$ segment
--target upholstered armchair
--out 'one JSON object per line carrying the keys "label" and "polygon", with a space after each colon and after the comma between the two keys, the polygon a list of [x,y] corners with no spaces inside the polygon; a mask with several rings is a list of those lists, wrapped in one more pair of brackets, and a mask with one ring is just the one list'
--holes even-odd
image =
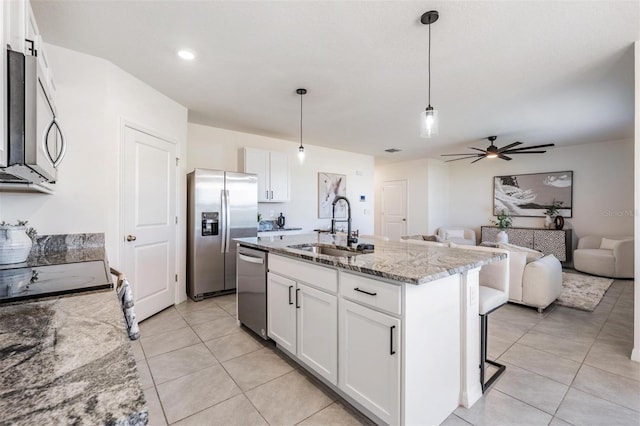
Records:
{"label": "upholstered armchair", "polygon": [[584,236],[578,240],[578,246],[573,255],[574,268],[578,271],[584,272],[595,275],[613,278],[634,278],[634,241],[633,237],[627,236],[612,236],[608,237],[594,236]]}
{"label": "upholstered armchair", "polygon": [[436,230],[436,236],[439,242],[450,242],[454,244],[476,246],[476,235],[474,230],[468,228],[458,227],[441,227]]}

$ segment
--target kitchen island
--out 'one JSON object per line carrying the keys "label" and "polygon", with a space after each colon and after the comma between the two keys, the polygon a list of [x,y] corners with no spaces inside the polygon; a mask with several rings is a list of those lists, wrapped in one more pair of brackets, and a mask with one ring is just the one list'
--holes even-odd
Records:
{"label": "kitchen island", "polygon": [[240,245],[268,252],[267,303],[267,332],[280,349],[376,422],[384,424],[439,424],[460,405],[469,407],[482,396],[479,371],[478,272],[483,265],[505,259],[505,253],[482,252],[378,240],[359,242],[375,244],[372,252],[337,251],[336,255],[316,254],[313,250],[342,243],[329,235],[301,235],[282,240],[244,238],[236,240]]}
{"label": "kitchen island", "polygon": [[[148,413],[136,366],[127,336],[120,305],[113,289],[103,290],[4,305],[0,305],[0,424],[25,425],[48,424],[135,425],[147,423]],[[34,247],[25,266],[32,267],[80,262],[106,261],[103,234],[84,234],[72,236],[43,236]]]}

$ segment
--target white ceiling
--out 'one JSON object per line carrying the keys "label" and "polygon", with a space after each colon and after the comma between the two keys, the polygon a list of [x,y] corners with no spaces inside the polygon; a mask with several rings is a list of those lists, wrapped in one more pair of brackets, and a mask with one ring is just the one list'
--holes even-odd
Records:
{"label": "white ceiling", "polygon": [[[190,122],[295,141],[299,139],[300,98],[294,91],[301,86],[309,90],[304,99],[304,143],[375,155],[382,162],[466,151],[468,146],[487,147],[484,137],[496,134],[498,147],[520,139],[527,145],[549,143],[564,145],[614,140],[633,137],[634,101],[633,41],[640,40],[640,1],[630,1],[141,1],[107,1],[31,0],[43,37],[50,43],[105,58],[187,107]],[[432,104],[440,113],[440,135],[432,139],[420,139],[418,115],[427,106],[427,53],[428,27],[419,23],[422,12],[437,9],[441,18],[432,25]],[[186,46],[198,54],[194,62],[178,60],[176,51]],[[390,155],[382,151],[392,146],[403,150]]]}

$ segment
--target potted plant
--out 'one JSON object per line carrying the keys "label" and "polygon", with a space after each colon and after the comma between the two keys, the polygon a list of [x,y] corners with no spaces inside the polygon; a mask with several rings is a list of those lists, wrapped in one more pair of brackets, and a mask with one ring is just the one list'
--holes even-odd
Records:
{"label": "potted plant", "polygon": [[18,220],[15,226],[4,221],[0,223],[0,264],[8,264],[24,262],[28,257],[32,247],[33,242],[37,235],[37,231],[31,227],[27,227],[27,221]]}
{"label": "potted plant", "polygon": [[[546,218],[545,219],[545,228],[550,229],[554,229],[554,218],[559,217],[560,213],[559,210],[564,202],[553,199],[552,204],[546,209],[545,214]],[[562,219],[562,225],[564,222]]]}
{"label": "potted plant", "polygon": [[512,219],[508,211],[503,209],[500,213],[496,216],[497,220],[491,220],[491,223],[497,226],[500,230],[497,236],[497,242],[501,242],[506,243],[508,242],[508,236],[506,231],[512,224]]}

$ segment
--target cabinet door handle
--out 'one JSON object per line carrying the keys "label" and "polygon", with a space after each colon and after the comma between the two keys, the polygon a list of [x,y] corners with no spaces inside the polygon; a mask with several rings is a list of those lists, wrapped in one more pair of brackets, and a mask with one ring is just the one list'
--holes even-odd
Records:
{"label": "cabinet door handle", "polygon": [[395,325],[390,327],[390,355],[392,355],[396,354],[396,352],[394,348],[394,330],[396,327]]}
{"label": "cabinet door handle", "polygon": [[299,300],[299,293],[300,289],[296,289],[296,308],[300,309]]}
{"label": "cabinet door handle", "polygon": [[362,290],[358,288],[354,288],[354,292],[355,291],[366,294],[371,296],[375,296],[378,294],[375,292],[370,292],[363,290]]}
{"label": "cabinet door handle", "polygon": [[293,286],[289,286],[288,292],[289,300],[289,305],[292,305],[293,303],[292,298],[291,291],[293,288]]}
{"label": "cabinet door handle", "polygon": [[270,193],[270,199],[273,199],[273,190],[271,190]]}
{"label": "cabinet door handle", "polygon": [[265,192],[265,199],[269,199],[269,192],[267,189]]}

